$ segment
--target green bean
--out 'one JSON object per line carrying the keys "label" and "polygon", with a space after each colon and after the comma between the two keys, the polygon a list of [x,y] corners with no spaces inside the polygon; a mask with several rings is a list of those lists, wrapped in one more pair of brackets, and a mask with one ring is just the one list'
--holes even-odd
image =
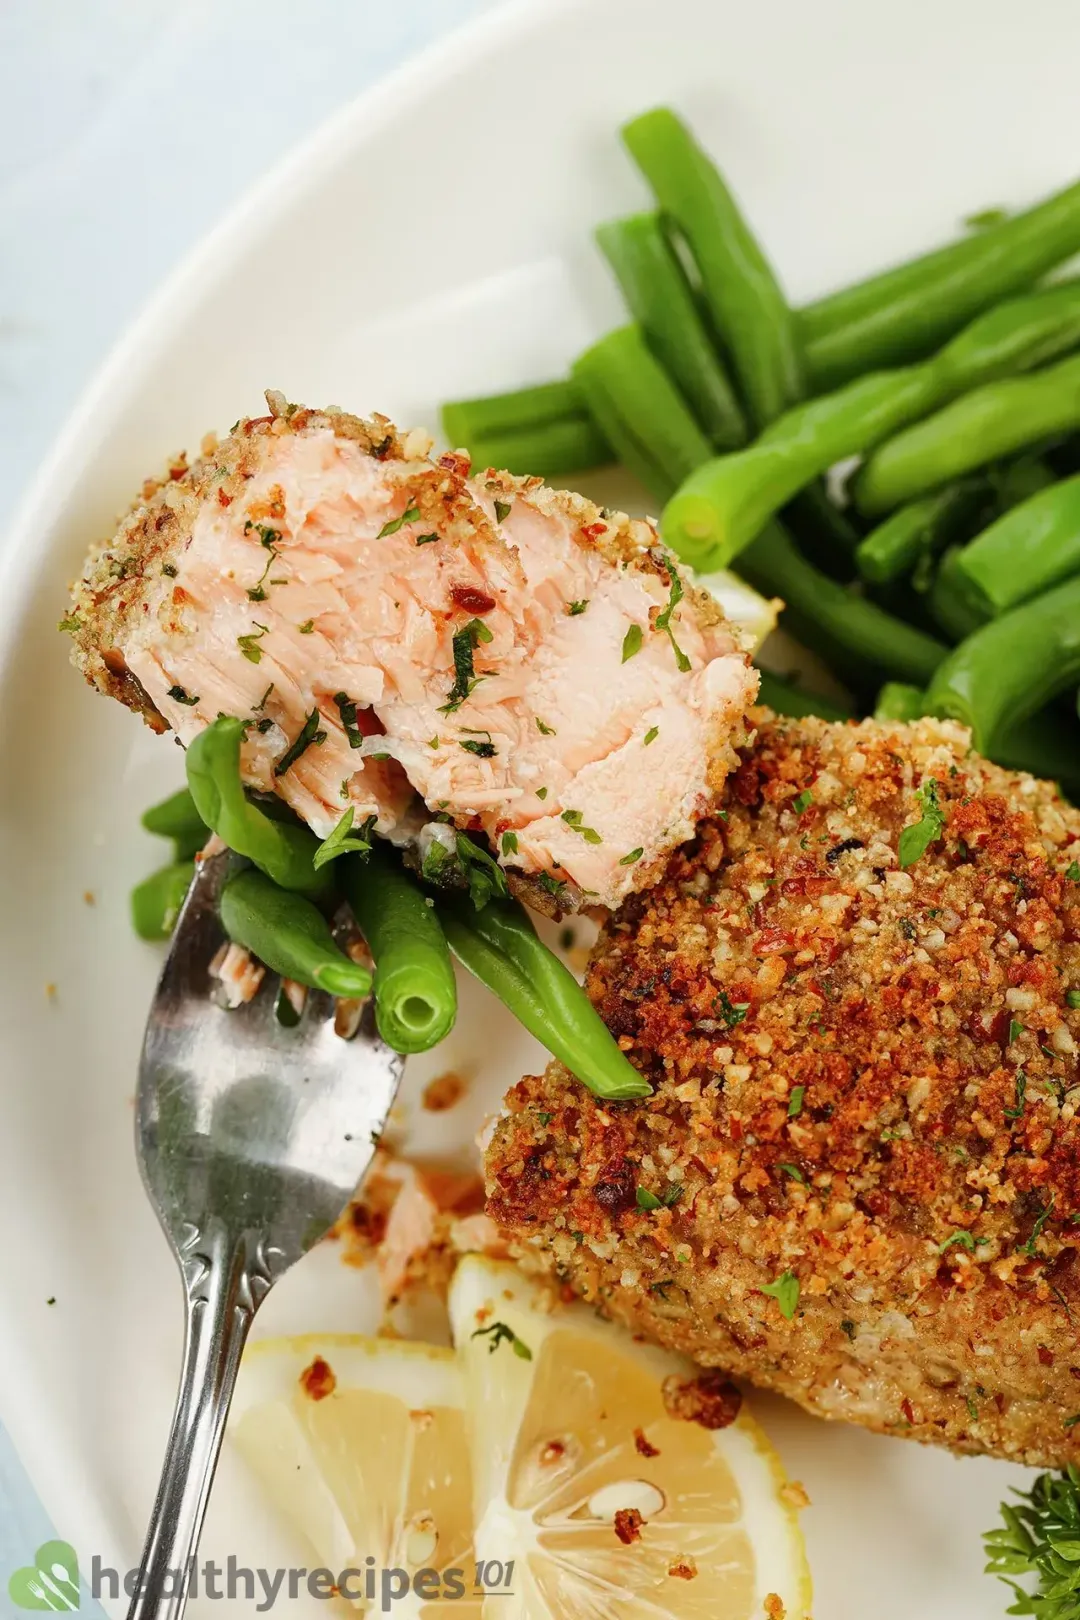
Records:
{"label": "green bean", "polygon": [[1080,677],[1080,580],[1073,579],[983,625],[954,649],[938,668],[928,686],[927,701],[931,712],[969,724],[978,750],[991,758],[1008,729],[1044,707],[1059,692],[1076,685]]}
{"label": "green bean", "polygon": [[851,711],[842,707],[830,699],[805,691],[791,682],[765,669],[759,669],[760,684],[758,696],[758,702],[769,707],[777,714],[794,718],[813,716],[829,721],[843,721],[851,718]]}
{"label": "green bean", "polygon": [[189,789],[182,788],[159,803],[147,809],[141,817],[141,824],[147,832],[173,840],[176,862],[190,860],[206,843],[210,830],[199,814]]}
{"label": "green bean", "polygon": [[1013,508],[988,527],[960,552],[957,565],[989,618],[1080,572],[1080,475],[1058,484],[1053,485]]}
{"label": "green bean", "polygon": [[773,272],[719,172],[675,113],[661,106],[625,124],[622,139],[648,181],[664,214],[669,216],[689,246],[700,275],[703,293],[718,335],[732,359],[737,382],[755,425],[765,427],[803,395],[803,378],[794,318]]}
{"label": "green bean", "polygon": [[228,938],[252,952],[266,967],[298,983],[342,997],[362,998],[371,991],[371,973],[345,955],[335,943],[328,924],[317,907],[298,893],[286,891],[259,870],[248,869],[228,880],[222,891],[219,907],[221,921]]}
{"label": "green bean", "polygon": [[524,476],[536,476],[549,479],[611,463],[615,458],[613,450],[600,428],[590,416],[573,415],[490,437],[457,440],[471,454],[474,472],[490,467]]}
{"label": "green bean", "polygon": [[572,380],[564,379],[500,394],[447,403],[440,409],[443,431],[452,447],[467,447],[476,441],[498,439],[545,424],[587,414],[583,397]]}
{"label": "green bean", "polygon": [[1062,477],[1042,456],[1036,453],[1025,453],[988,470],[988,478],[994,492],[999,512],[1003,513],[1053,485]]}
{"label": "green bean", "polygon": [[787,604],[781,622],[801,643],[817,653],[852,686],[863,692],[875,692],[883,678],[898,678],[924,686],[947,651],[941,643],[832,581],[806,560],[779,524],[771,523],[742,554],[738,571],[762,593],[781,595]]}
{"label": "green bean", "polygon": [[951,547],[943,555],[932,581],[928,595],[928,601],[931,617],[951,643],[959,643],[977,631],[986,622],[986,615],[979,609],[969,584],[960,567],[961,547]]}
{"label": "green bean", "polygon": [[176,860],[163,867],[132,889],[130,899],[132,924],[137,935],[144,940],[159,941],[170,937],[196,869],[193,860]]}
{"label": "green bean", "polygon": [[1080,249],[1080,184],[1075,184],[1025,211],[989,228],[816,301],[799,312],[798,327],[812,384],[820,391],[832,389],[869,369],[921,358],[972,317],[1038,281],[1044,273]]}
{"label": "green bean", "polygon": [[823,480],[816,480],[801,490],[781,509],[780,520],[793,533],[806,555],[831,577],[845,584],[854,576],[854,558],[861,536],[848,513],[835,505],[829,495]]}
{"label": "green bean", "polygon": [[246,730],[243,722],[223,715],[194,739],[187,749],[186,762],[189,788],[199,815],[230,849],[252,861],[281,887],[322,899],[333,887],[333,877],[329,869],[317,870],[313,861],[320,842],[307,828],[271,818],[246,797],[240,773],[240,746]]}
{"label": "green bean", "polygon": [[1056,782],[1074,803],[1080,801],[1080,730],[1051,707],[1008,725],[992,756],[995,762],[1008,769],[1025,771],[1042,779]]}
{"label": "green bean", "polygon": [[590,410],[623,463],[632,470],[655,496],[663,500],[693,469],[712,455],[711,447],[673,383],[648,348],[638,325],[627,325],[608,334],[579,357],[571,371],[587,400]]}
{"label": "green bean", "polygon": [[886,682],[879,691],[874,711],[874,718],[880,721],[910,722],[918,719],[926,713],[926,694],[920,687],[901,682]]}
{"label": "green bean", "polygon": [[888,437],[899,426],[922,414],[934,400],[934,382],[925,367],[864,377],[837,394],[810,401],[793,409],[746,450],[710,460],[690,474],[666,506],[661,520],[665,540],[692,566],[706,570],[727,566],[778,510],[801,489],[837,462]]}
{"label": "green bean", "polygon": [[969,535],[988,506],[989,490],[985,480],[969,478],[900,508],[862,540],[856,552],[856,564],[862,578],[875,585],[885,585],[911,574],[919,563],[934,556],[951,542]]}
{"label": "green bean", "polygon": [[604,224],[594,234],[617,278],[632,316],[640,325],[650,347],[681,392],[715,450],[730,450],[746,444],[749,433],[744,413],[706,327],[685,274],[656,213],[643,213]]}
{"label": "green bean", "polygon": [[985,385],[890,439],[875,452],[855,480],[854,491],[858,508],[868,515],[883,513],[993,461],[1047,437],[1080,425],[1080,356],[1074,356],[1031,376],[1008,378]]}
{"label": "green bean", "polygon": [[631,1065],[572,974],[539,939],[526,910],[514,900],[492,900],[478,912],[466,897],[439,895],[435,903],[452,952],[471,973],[496,994],[527,1029],[596,1095],[615,1101],[650,1096],[651,1088],[645,1078]]}
{"label": "green bean", "polygon": [[[724,566],[779,508],[804,486],[839,461],[869,452],[888,441],[871,462],[869,469],[909,437],[920,435],[928,424],[908,425],[969,391],[998,380],[1001,388],[1037,389],[1052,372],[1010,383],[999,380],[1044,358],[1056,334],[1065,333],[1074,346],[1080,326],[1080,286],[1079,282],[1004,304],[975,320],[931,359],[919,365],[865,376],[787,413],[746,450],[710,461],[689,478],[665,510],[663,524],[671,545],[691,547],[713,567]],[[965,463],[883,504],[863,504],[864,511],[876,513],[952,480],[970,469]],[[941,419],[966,409],[970,401],[962,399],[939,413]],[[978,466],[1017,446],[1006,443],[973,464]],[[1041,429],[1019,440],[1024,446],[1043,436]],[[865,469],[856,486],[861,489],[868,475]]]}
{"label": "green bean", "polygon": [[451,1031],[457,1016],[456,983],[447,943],[435,911],[420,886],[405,872],[398,856],[384,845],[376,845],[370,857],[360,862],[348,857],[343,868],[344,891],[375,961],[374,990],[377,1028],[386,1043],[400,1053],[410,1054],[427,1051]]}

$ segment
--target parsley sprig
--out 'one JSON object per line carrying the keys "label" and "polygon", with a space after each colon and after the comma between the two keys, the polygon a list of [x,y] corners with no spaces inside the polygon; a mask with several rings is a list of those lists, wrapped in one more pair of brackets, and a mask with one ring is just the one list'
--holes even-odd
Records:
{"label": "parsley sprig", "polygon": [[[1062,1474],[1042,1473],[1027,1493],[1014,1489],[1018,1503],[1002,1502],[1000,1510],[1003,1526],[987,1532],[983,1538],[987,1557],[986,1572],[995,1575],[1014,1591],[1016,1601],[1009,1614],[1036,1616],[1041,1620],[1080,1620],[1080,1469],[1071,1464]],[[1018,1582],[1022,1578],[1036,1577],[1035,1586],[1030,1590]],[[1062,1422],[1068,1428],[1078,1421],[1075,1417]]]}

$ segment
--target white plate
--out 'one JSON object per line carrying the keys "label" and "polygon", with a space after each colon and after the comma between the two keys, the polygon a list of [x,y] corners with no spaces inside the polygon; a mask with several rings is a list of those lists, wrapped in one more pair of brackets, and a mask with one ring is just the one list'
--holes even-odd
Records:
{"label": "white plate", "polygon": [[[439,398],[557,375],[584,342],[618,317],[618,303],[588,240],[594,223],[644,200],[614,133],[621,119],[659,100],[679,104],[720,158],[797,300],[949,234],[972,209],[1030,199],[1080,171],[1075,65],[1080,58],[1080,8],[1063,0],[914,0],[887,6],[859,0],[566,0],[509,6],[386,83],[309,144],[212,238],[138,323],[71,424],[17,523],[0,592],[5,703],[0,718],[0,1033],[4,1086],[0,1157],[0,1409],[63,1537],[120,1569],[136,1563],[171,1406],[180,1335],[180,1288],[138,1181],[131,1145],[131,1095],[141,1022],[159,959],[128,932],[126,891],[161,855],[136,826],[139,811],[181,776],[176,752],[81,686],[54,631],[78,559],[166,454],[258,407],[262,388],[430,423]],[[776,1401],[759,1407],[815,1504],[805,1517],[822,1620],[974,1620],[1004,1608],[1000,1592],[981,1575],[980,1535],[1018,1471],[818,1424]],[[444,1051],[410,1066],[406,1103],[414,1118],[423,1077],[456,1065],[475,1074],[468,1104],[426,1125],[451,1146],[464,1142],[483,1109],[540,1054],[476,995],[466,994],[464,1018]],[[309,1259],[269,1302],[261,1330],[366,1326],[371,1320],[367,1282],[327,1249]],[[207,1526],[204,1555],[275,1565],[294,1556],[227,1457]]]}

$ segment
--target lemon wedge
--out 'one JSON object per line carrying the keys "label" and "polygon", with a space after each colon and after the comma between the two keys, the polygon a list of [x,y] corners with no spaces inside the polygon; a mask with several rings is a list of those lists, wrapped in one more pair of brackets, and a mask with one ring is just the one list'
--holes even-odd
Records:
{"label": "lemon wedge", "polygon": [[479,1620],[481,1599],[475,1594],[469,1459],[459,1370],[452,1352],[418,1343],[343,1335],[309,1335],[258,1341],[246,1352],[232,1412],[231,1437],[280,1511],[311,1545],[316,1567],[330,1571],[339,1594],[359,1609],[390,1610],[400,1620]]}
{"label": "lemon wedge", "polygon": [[491,1591],[483,1615],[504,1620],[725,1620],[804,1620],[810,1600],[809,1574],[795,1512],[782,1495],[786,1481],[778,1458],[743,1406],[730,1422],[738,1397],[717,1375],[703,1375],[676,1356],[639,1342],[581,1305],[552,1307],[550,1295],[511,1266],[468,1256],[458,1268],[449,1298],[453,1331],[464,1378],[474,1482],[476,1559],[493,1589],[492,1575],[513,1566],[513,1594]]}

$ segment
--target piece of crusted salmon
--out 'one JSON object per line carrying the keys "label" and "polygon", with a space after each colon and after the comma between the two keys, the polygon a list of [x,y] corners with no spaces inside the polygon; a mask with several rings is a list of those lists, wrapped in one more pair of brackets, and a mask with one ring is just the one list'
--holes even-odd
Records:
{"label": "piece of crusted salmon", "polygon": [[187,742],[223,712],[250,722],[241,764],[249,786],[278,792],[320,837],[329,834],[348,807],[389,837],[408,825],[416,791],[429,811],[486,834],[502,864],[532,877],[559,899],[611,906],[656,877],[669,851],[691,835],[734,764],[758,682],[739,634],[711,599],[680,577],[651,523],[604,511],[576,495],[489,468],[474,475],[461,452],[432,459],[426,434],[399,434],[388,420],[294,407],[271,393],[269,415],[239,421],[228,437],[145,493],[109,544],[90,555],[66,622],[87,680]]}

